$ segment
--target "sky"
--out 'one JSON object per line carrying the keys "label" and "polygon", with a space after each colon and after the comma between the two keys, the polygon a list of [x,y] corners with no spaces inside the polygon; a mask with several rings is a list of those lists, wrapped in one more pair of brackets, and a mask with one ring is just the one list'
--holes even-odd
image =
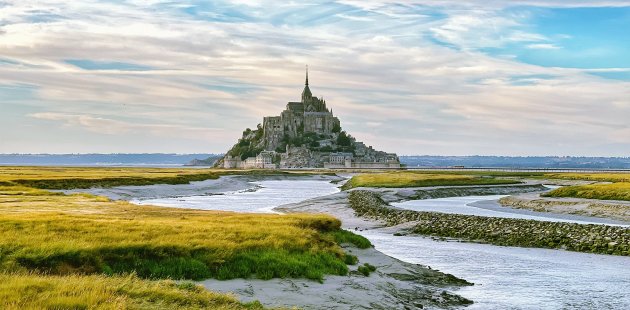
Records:
{"label": "sky", "polygon": [[264,116],[279,115],[288,101],[298,101],[303,87],[305,65],[309,65],[309,82],[313,95],[324,98],[347,132],[374,148],[404,155],[487,155],[630,156],[630,1],[552,0],[445,0],[411,1],[349,0],[327,1],[193,1],[125,0],[108,1],[0,0],[0,153],[116,153],[121,152],[218,153],[227,151],[245,128],[255,128]]}

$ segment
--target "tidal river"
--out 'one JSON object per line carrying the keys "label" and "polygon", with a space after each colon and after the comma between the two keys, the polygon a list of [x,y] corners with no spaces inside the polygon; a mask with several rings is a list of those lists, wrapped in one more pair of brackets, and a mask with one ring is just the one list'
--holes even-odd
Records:
{"label": "tidal river", "polygon": [[[404,261],[425,265],[473,282],[474,286],[463,288],[455,292],[476,302],[467,309],[630,309],[630,257],[589,254],[556,250],[508,247],[449,241],[439,241],[417,236],[394,236],[376,229],[360,232],[372,242],[379,251]],[[246,212],[271,212],[274,207],[284,204],[293,203],[338,192],[336,185],[324,180],[297,180],[272,180],[253,182],[248,190],[227,192],[220,195],[194,195],[181,197],[134,200],[137,204],[152,204],[175,207]],[[497,209],[496,200],[500,197],[482,196],[426,200],[408,203],[399,207],[466,214],[481,213],[487,216],[497,216],[495,212],[501,212],[500,216],[544,220],[601,223],[599,219],[562,217],[544,213],[526,214]]]}
{"label": "tidal river", "polygon": [[135,204],[146,204],[170,207],[190,208],[194,209],[265,213],[272,213],[274,208],[281,205],[300,202],[309,199],[339,192],[339,188],[336,185],[324,180],[314,180],[295,179],[291,180],[270,180],[251,182],[251,186],[247,189],[210,195],[197,195],[178,197],[147,199],[142,200],[138,199],[131,200]]}

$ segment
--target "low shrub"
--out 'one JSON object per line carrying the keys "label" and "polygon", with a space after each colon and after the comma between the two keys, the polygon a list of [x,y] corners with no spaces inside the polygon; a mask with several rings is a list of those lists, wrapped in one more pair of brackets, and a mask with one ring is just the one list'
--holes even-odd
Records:
{"label": "low shrub", "polygon": [[365,276],[369,276],[371,272],[372,272],[376,271],[376,267],[368,263],[366,263],[363,265],[358,267],[357,271]]}
{"label": "low shrub", "polygon": [[372,247],[371,241],[362,236],[358,235],[346,230],[338,229],[332,233],[335,240],[338,244],[347,243],[352,244],[358,248],[362,249],[366,249]]}

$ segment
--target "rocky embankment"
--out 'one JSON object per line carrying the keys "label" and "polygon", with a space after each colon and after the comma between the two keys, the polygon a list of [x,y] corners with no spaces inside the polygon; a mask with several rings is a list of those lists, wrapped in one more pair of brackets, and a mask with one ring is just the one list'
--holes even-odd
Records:
{"label": "rocky embankment", "polygon": [[548,212],[562,214],[570,214],[606,218],[623,221],[630,222],[630,202],[616,201],[606,201],[589,199],[567,198],[557,198],[541,197],[538,194],[530,193],[501,198],[499,202],[501,205],[517,209],[526,209],[541,212]]}
{"label": "rocky embankment", "polygon": [[630,256],[630,228],[604,225],[552,222],[518,219],[499,218],[402,210],[391,207],[376,193],[364,190],[356,190],[349,193],[349,200],[350,206],[357,215],[385,222],[389,227],[405,223],[414,223],[406,232],[442,237],[453,238],[476,242],[488,243],[496,245],[562,249],[583,252]]}

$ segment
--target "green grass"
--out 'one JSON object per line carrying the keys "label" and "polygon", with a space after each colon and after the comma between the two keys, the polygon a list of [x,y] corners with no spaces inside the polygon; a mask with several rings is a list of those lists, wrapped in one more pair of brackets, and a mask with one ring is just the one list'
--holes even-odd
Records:
{"label": "green grass", "polygon": [[253,276],[264,279],[275,277],[291,277],[321,280],[325,274],[346,274],[345,255],[335,241],[334,235],[340,228],[340,222],[332,217],[320,215],[276,215],[242,214],[133,205],[122,201],[110,202],[106,198],[88,195],[43,195],[41,190],[32,189],[33,196],[24,190],[19,191],[0,188],[0,217],[0,270],[11,271],[18,270],[27,271],[31,270],[61,275],[76,273],[93,274],[97,273],[114,274],[133,272],[144,278],[202,279],[211,277],[222,279]]}
{"label": "green grass", "polygon": [[557,173],[555,174],[546,174],[545,177],[555,179],[576,180],[600,182],[612,182],[612,184],[591,184],[585,185],[565,186],[541,195],[547,197],[566,197],[592,199],[609,200],[619,200],[630,201],[630,173]]}
{"label": "green grass", "polygon": [[630,182],[630,173],[548,173],[544,175],[545,178],[554,179],[577,180],[591,181],[606,182]]}
{"label": "green grass", "polygon": [[136,185],[167,184],[187,184],[193,181],[199,181],[218,178],[225,175],[308,175],[314,172],[303,171],[297,172],[292,171],[266,170],[261,169],[249,170],[205,169],[175,168],[131,168],[125,167],[121,168],[115,167],[26,167],[0,166],[0,186],[18,185],[43,189],[68,189],[98,187],[106,187]]}
{"label": "green grass", "polygon": [[402,172],[372,173],[358,175],[353,177],[341,187],[345,190],[358,187],[386,187],[390,188],[413,187],[446,186],[486,185],[513,184],[521,183],[519,181],[510,179],[501,179],[488,175],[474,175],[444,174],[427,173],[408,171]]}
{"label": "green grass", "polygon": [[331,233],[336,242],[336,243],[340,244],[344,243],[348,243],[352,244],[358,248],[362,249],[366,249],[372,247],[371,242],[366,238],[362,236],[358,235],[346,230],[337,230]]}
{"label": "green grass", "polygon": [[366,263],[363,265],[358,267],[357,271],[367,277],[372,272],[376,271],[376,267],[368,263]]}
{"label": "green grass", "polygon": [[340,230],[340,221],[325,215],[284,215],[244,214],[135,205],[122,201],[110,201],[106,198],[87,194],[66,195],[23,186],[0,186],[0,271],[34,271],[57,275],[80,274],[122,274],[132,272],[143,278],[154,279],[170,278],[187,279],[254,277],[265,279],[280,277],[308,278],[321,281],[326,274],[344,275],[348,272],[346,261],[350,260],[337,243],[344,242],[354,243],[361,247],[370,245],[368,241],[349,232]]}
{"label": "green grass", "polygon": [[[304,278],[322,281],[325,275],[344,275],[348,273],[348,264],[357,264],[357,257],[345,253],[338,243],[349,242],[361,247],[371,246],[367,240],[341,229],[339,220],[326,215],[301,215],[247,214],[133,205],[124,201],[111,201],[107,198],[88,194],[67,195],[27,186],[63,188],[129,184],[140,180],[148,183],[178,180],[183,176],[184,181],[209,177],[213,171],[166,169],[133,169],[0,167],[0,274],[0,309],[261,309],[260,303],[243,304],[228,296],[210,292],[189,283],[177,283],[166,279],[182,279],[199,280],[207,278],[227,279],[238,278]],[[226,171],[218,173],[276,174],[286,172],[268,171]]]}
{"label": "green grass", "polygon": [[177,310],[208,309],[227,310],[264,309],[258,302],[244,304],[239,302],[232,296],[210,292],[199,286],[189,283],[178,283],[169,280],[153,281],[143,280],[133,275],[108,277],[109,276],[81,276],[77,275],[61,276],[50,276],[31,274],[0,274],[0,308],[10,310],[41,309],[137,309],[173,309]]}
{"label": "green grass", "polygon": [[604,184],[592,184],[588,185],[566,186],[558,188],[542,195],[546,197],[569,197],[590,199],[611,200],[617,200],[630,201],[630,182],[618,182],[620,183]]}

